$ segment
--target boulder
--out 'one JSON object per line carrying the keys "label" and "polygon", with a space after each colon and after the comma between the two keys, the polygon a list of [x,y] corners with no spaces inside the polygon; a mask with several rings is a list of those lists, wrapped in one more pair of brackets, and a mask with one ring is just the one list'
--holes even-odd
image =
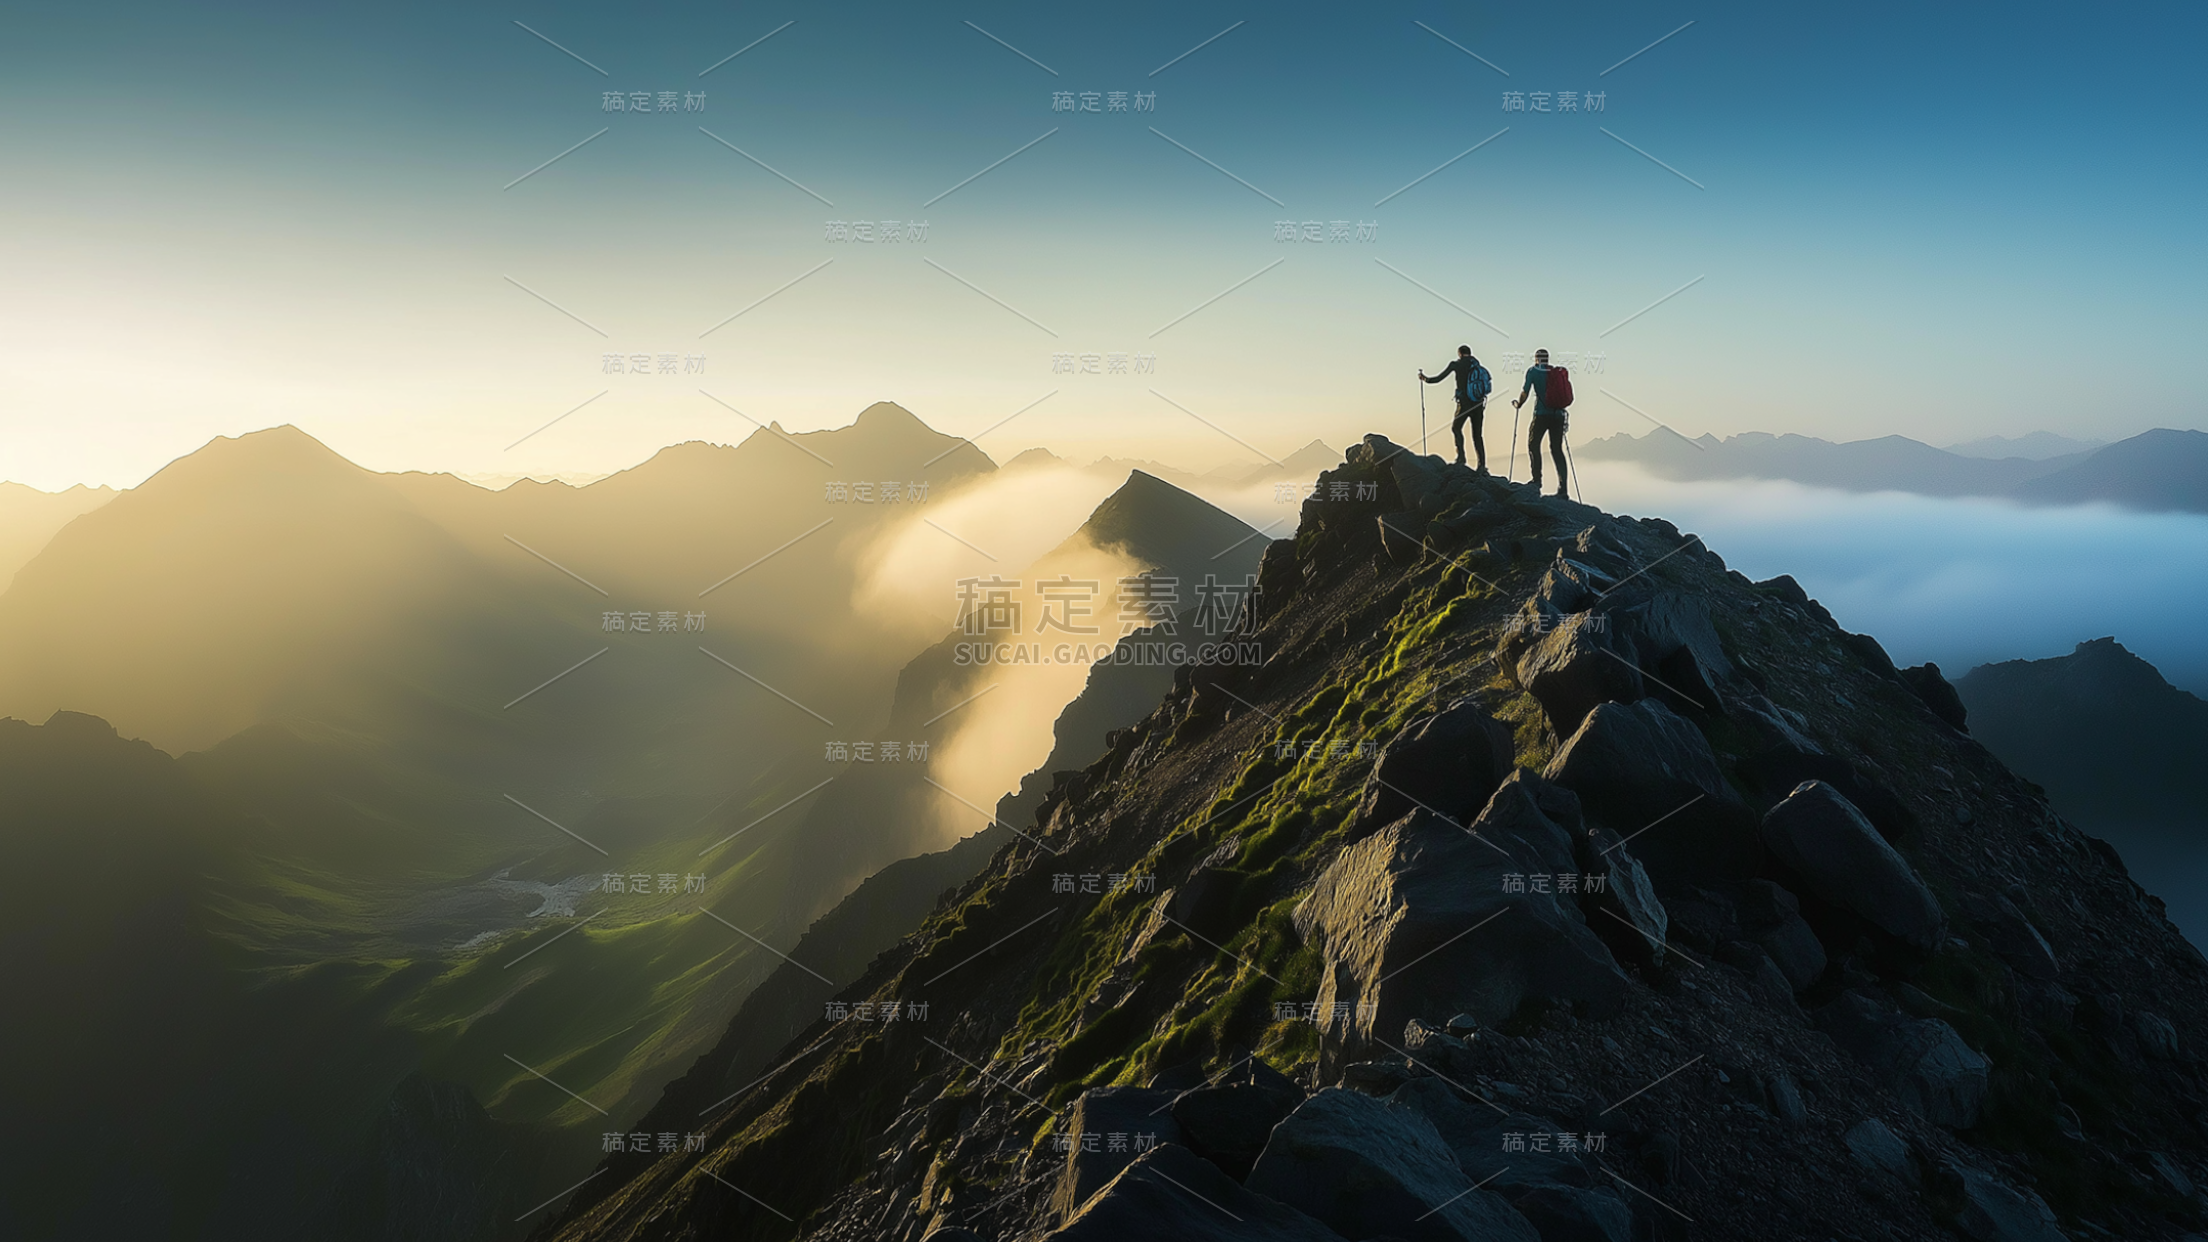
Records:
{"label": "boulder", "polygon": [[[1157,1142],[1172,1143],[1182,1141],[1175,1118],[1167,1109],[1175,1098],[1170,1092],[1132,1087],[1109,1087],[1087,1090],[1074,1102],[1065,1132],[1075,1138],[1052,1198],[1059,1220],[1070,1219],[1093,1194],[1135,1160],[1134,1135],[1154,1135]],[[1091,1134],[1099,1136],[1092,1151],[1079,1137]]]}
{"label": "boulder", "polygon": [[1534,1226],[1542,1242],[1634,1242],[1632,1209],[1612,1191],[1548,1184],[1534,1187],[1512,1200],[1512,1206]]}
{"label": "boulder", "polygon": [[1887,1173],[1913,1185],[1918,1181],[1919,1176],[1907,1144],[1878,1118],[1866,1118],[1845,1133],[1844,1141],[1854,1159],[1867,1170]]}
{"label": "boulder", "polygon": [[1375,517],[1383,551],[1389,559],[1398,564],[1414,564],[1423,556],[1423,524],[1400,513],[1382,513]]}
{"label": "boulder", "polygon": [[[1575,839],[1576,861],[1582,876],[1581,906],[1591,925],[1617,955],[1652,970],[1662,966],[1670,929],[1667,913],[1641,863],[1614,831],[1600,827],[1581,831]],[[1600,877],[1599,891],[1587,877]]]}
{"label": "boulder", "polygon": [[1950,1025],[1936,1018],[1914,1018],[1889,1007],[1863,991],[1848,991],[1815,1013],[1816,1024],[1841,1047],[1866,1065],[1905,1105],[1938,1125],[1965,1130],[1979,1121],[1989,1082],[1990,1061],[1967,1045]]}
{"label": "boulder", "polygon": [[1502,1022],[1530,997],[1581,1005],[1598,1014],[1612,1013],[1629,986],[1625,975],[1569,897],[1531,890],[1528,875],[1567,873],[1575,867],[1570,837],[1540,809],[1540,779],[1520,771],[1505,781],[1467,831],[1421,809],[1342,850],[1293,913],[1298,934],[1324,954],[1317,1008],[1326,1045],[1321,1068],[1328,1070],[1399,1035],[1414,1016],[1440,1021],[1462,1010],[1491,1025]]}
{"label": "boulder", "polygon": [[1900,670],[1901,680],[1925,705],[1935,717],[1960,732],[1967,732],[1967,710],[1955,688],[1943,676],[1937,664],[1929,663]]}
{"label": "boulder", "polygon": [[1991,950],[2020,975],[2042,982],[2053,982],[2059,976],[2059,965],[2051,948],[2039,931],[2005,895],[1965,897],[1963,909],[1984,935]]}
{"label": "boulder", "polygon": [[1630,703],[1644,694],[1643,678],[1628,649],[1622,649],[1595,614],[1579,613],[1563,617],[1515,661],[1515,679],[1540,703],[1549,723],[1559,737],[1569,736],[1598,704],[1606,702]]}
{"label": "boulder", "polygon": [[1757,872],[1760,855],[1751,812],[1723,776],[1707,740],[1695,726],[1658,701],[1645,699],[1631,704],[1607,703],[1596,706],[1550,761],[1545,776],[1578,795],[1588,818],[1625,836],[1660,893],[1683,892],[1714,879],[1744,878]]}
{"label": "boulder", "polygon": [[1184,1144],[1238,1181],[1246,1178],[1275,1125],[1301,1102],[1304,1092],[1291,1080],[1252,1057],[1219,1082],[1188,1090],[1172,1101],[1171,1114]]}
{"label": "boulder", "polygon": [[1939,904],[1918,874],[1857,808],[1828,783],[1806,781],[1764,816],[1762,827],[1763,843],[1821,899],[1852,911],[1886,933],[1925,952],[1937,948],[1945,937],[1945,921]]}
{"label": "boulder", "polygon": [[1959,1197],[1961,1205],[1954,1218],[1955,1230],[1975,1242],[2069,1242],[2061,1229],[2052,1210],[2034,1193],[2011,1186],[1988,1173],[1949,1162],[1941,1171],[1950,1197]]}
{"label": "boulder", "polygon": [[1511,1200],[1536,1186],[1561,1185],[1590,1190],[1602,1182],[1586,1154],[1555,1150],[1515,1150],[1505,1144],[1509,1135],[1553,1134],[1568,1129],[1553,1120],[1493,1105],[1467,1102],[1457,1092],[1436,1078],[1420,1078],[1403,1085],[1389,1099],[1391,1103],[1417,1109],[1435,1128],[1465,1174]]}
{"label": "boulder", "polygon": [[1402,451],[1387,457],[1381,467],[1391,472],[1405,508],[1430,518],[1439,514],[1444,506],[1447,494],[1448,470],[1442,458],[1432,455],[1422,456],[1410,451]]}
{"label": "boulder", "polygon": [[1745,935],[1765,950],[1795,992],[1804,990],[1821,977],[1829,963],[1823,945],[1801,915],[1795,895],[1773,882],[1758,879],[1747,882],[1738,911]]}
{"label": "boulder", "polygon": [[1514,744],[1508,729],[1491,716],[1476,695],[1456,700],[1433,715],[1414,720],[1382,749],[1360,802],[1353,836],[1359,836],[1423,806],[1461,824],[1470,822],[1514,768]]}
{"label": "boulder", "polygon": [[1706,604],[1699,596],[1668,590],[1655,592],[1649,599],[1619,612],[1621,628],[1629,635],[1642,662],[1655,667],[1681,651],[1689,652],[1695,665],[1712,677],[1731,677],[1735,670],[1710,619]]}
{"label": "boulder", "polygon": [[1090,1199],[1073,1219],[1045,1236],[1051,1242],[1123,1242],[1134,1237],[1161,1242],[1342,1242],[1341,1236],[1299,1210],[1241,1187],[1209,1162],[1170,1142],[1140,1155]]}
{"label": "boulder", "polygon": [[1249,1191],[1269,1196],[1309,1214],[1351,1240],[1386,1235],[1412,1242],[1539,1242],[1535,1228],[1494,1192],[1474,1187],[1432,1124],[1418,1109],[1339,1089],[1327,1089],[1311,1097],[1277,1127],[1246,1184]]}

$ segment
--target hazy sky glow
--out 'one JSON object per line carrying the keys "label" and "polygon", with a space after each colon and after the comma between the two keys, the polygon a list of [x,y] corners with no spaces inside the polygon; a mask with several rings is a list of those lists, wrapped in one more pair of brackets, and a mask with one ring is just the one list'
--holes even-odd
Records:
{"label": "hazy sky glow", "polygon": [[[2190,85],[2203,19],[2193,8],[1914,7],[1471,10],[1430,4],[1278,9],[1124,4],[1066,12],[989,2],[956,14],[920,6],[525,5],[509,12],[430,6],[19,6],[0,58],[0,153],[10,170],[0,241],[13,295],[0,310],[0,475],[39,486],[133,482],[212,437],[290,421],[375,469],[611,470],[680,439],[739,440],[757,421],[839,426],[873,399],[895,399],[941,428],[973,434],[1056,392],[981,443],[1001,458],[1023,445],[1210,462],[1416,424],[1413,372],[1466,340],[1487,359],[1538,346],[1605,356],[1580,372],[1687,433],[1766,429],[1847,438],[1896,432],[1937,442],[2039,428],[2106,438],[2202,421],[2186,360],[2199,335],[2202,98]],[[828,221],[921,220],[928,236],[894,245],[827,241]],[[1155,355],[1152,373],[1055,374],[1054,353]],[[703,356],[703,373],[606,375],[603,354]],[[1582,436],[1648,425],[1598,394],[1581,405]],[[1353,223],[1351,241],[1276,242],[1280,220]],[[1054,112],[1056,91],[1129,92],[1128,111]],[[651,113],[605,112],[605,91],[654,93]],[[1549,92],[1551,112],[1504,111],[1504,91]],[[1603,93],[1602,112],[1554,110],[1562,91]],[[659,92],[701,92],[702,111],[657,111]],[[512,442],[602,391],[604,396],[515,449]]]}

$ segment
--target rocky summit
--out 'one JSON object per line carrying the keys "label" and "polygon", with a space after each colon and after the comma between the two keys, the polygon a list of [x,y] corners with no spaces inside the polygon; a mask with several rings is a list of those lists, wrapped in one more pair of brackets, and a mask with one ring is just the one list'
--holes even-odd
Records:
{"label": "rocky summit", "polygon": [[1164,700],[1083,770],[1058,773],[1035,815],[756,1076],[730,1082],[712,1057],[673,1085],[637,1130],[701,1132],[703,1149],[617,1151],[535,1235],[547,1239],[1304,1239],[1552,1242],[1645,1239],[2180,1239],[2206,1227],[2208,968],[2103,842],[2079,831],[1971,737],[1954,692],[1934,668],[1898,669],[1872,637],[1847,633],[1789,577],[1753,583],[1673,525],[1549,498],[1368,436],[1319,479],[1294,537],[1270,544],[1230,648],[1262,659],[1183,666]]}

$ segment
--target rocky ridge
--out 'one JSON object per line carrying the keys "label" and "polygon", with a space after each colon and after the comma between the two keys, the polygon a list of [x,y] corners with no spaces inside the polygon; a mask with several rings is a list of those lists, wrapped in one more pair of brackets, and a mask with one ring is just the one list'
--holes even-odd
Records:
{"label": "rocky ridge", "polygon": [[1978,744],[1937,669],[1898,670],[1871,638],[1846,633],[1789,578],[1749,583],[1691,534],[1528,492],[1369,437],[1322,477],[1295,537],[1269,546],[1238,631],[1264,662],[1183,668],[1164,702],[1087,769],[1057,780],[1032,822],[839,997],[758,1080],[718,1100],[676,1083],[643,1127],[706,1131],[704,1152],[615,1154],[538,1236],[564,1238],[1074,1239],[1107,1237],[1376,1239],[2178,1238],[2205,1223],[2196,1184],[2208,1171],[2208,1086],[2189,1036],[2208,1016],[2208,968],[2103,843],[2075,829]]}

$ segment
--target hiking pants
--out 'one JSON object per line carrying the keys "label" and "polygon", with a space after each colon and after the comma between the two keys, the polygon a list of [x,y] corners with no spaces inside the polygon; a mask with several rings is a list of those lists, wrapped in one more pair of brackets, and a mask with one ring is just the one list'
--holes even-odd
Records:
{"label": "hiking pants", "polygon": [[1567,485],[1567,469],[1563,439],[1566,429],[1567,415],[1560,411],[1543,414],[1538,413],[1532,417],[1528,445],[1529,460],[1532,481],[1536,487],[1540,486],[1542,475],[1540,444],[1545,433],[1549,436],[1550,446],[1560,490]]}
{"label": "hiking pants", "polygon": [[1483,433],[1484,415],[1484,401],[1469,401],[1460,397],[1451,428],[1455,440],[1457,460],[1461,463],[1465,458],[1464,427],[1469,420],[1478,466],[1485,469],[1485,454]]}

